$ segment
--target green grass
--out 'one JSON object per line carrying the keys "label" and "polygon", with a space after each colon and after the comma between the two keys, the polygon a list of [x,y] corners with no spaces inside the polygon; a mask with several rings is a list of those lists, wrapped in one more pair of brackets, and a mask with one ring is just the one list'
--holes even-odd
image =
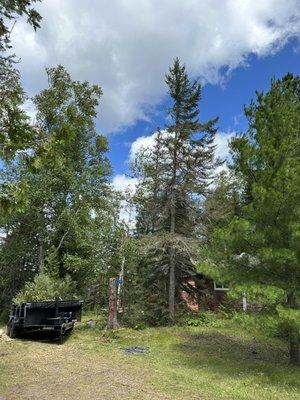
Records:
{"label": "green grass", "polygon": [[[86,351],[106,351],[125,362],[130,358],[132,363],[147,368],[151,385],[163,392],[180,397],[183,394],[197,397],[200,393],[204,398],[221,399],[300,399],[300,369],[289,367],[286,345],[279,340],[265,338],[261,332],[258,340],[237,325],[228,320],[213,321],[212,326],[194,327],[151,328],[140,331],[122,329],[116,332],[84,332]],[[132,356],[124,355],[121,349],[136,345],[150,347],[150,354]],[[83,331],[77,330],[76,334],[72,337],[72,341],[81,341]]]}
{"label": "green grass", "polygon": [[[213,323],[199,327],[186,327],[148,328],[144,330],[121,329],[117,331],[103,331],[103,319],[95,317],[96,325],[94,329],[87,329],[85,321],[92,316],[89,315],[78,325],[74,333],[62,346],[46,343],[40,343],[17,340],[10,342],[0,342],[0,387],[5,387],[4,398],[8,400],[50,398],[62,400],[70,395],[77,399],[84,399],[90,389],[94,393],[91,398],[116,399],[224,399],[253,400],[300,399],[300,368],[289,367],[286,344],[278,340],[266,338],[261,334],[257,340],[235,323],[229,320],[218,320]],[[149,353],[132,355],[126,354],[123,349],[130,346],[144,346],[149,348]],[[43,389],[39,393],[39,384],[29,379],[30,367],[40,376],[40,382],[44,382]],[[27,397],[21,394],[21,389],[27,378],[31,382],[32,388]],[[75,374],[79,377],[75,385],[82,396],[74,394],[70,379]],[[62,388],[61,397],[49,397],[51,387]],[[19,369],[15,374],[20,383],[19,387],[13,384],[13,368]],[[88,375],[90,386],[85,386],[83,370]],[[42,364],[46,369],[39,373]],[[70,388],[68,394],[65,388],[70,384]],[[55,369],[59,366],[61,374]],[[50,387],[47,393],[47,381]],[[57,377],[59,381],[55,384]]]}

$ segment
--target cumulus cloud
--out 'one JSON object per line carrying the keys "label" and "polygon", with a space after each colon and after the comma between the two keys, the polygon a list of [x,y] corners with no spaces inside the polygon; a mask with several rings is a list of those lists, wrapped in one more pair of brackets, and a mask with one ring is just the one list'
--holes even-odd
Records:
{"label": "cumulus cloud", "polygon": [[[133,229],[135,225],[136,212],[130,203],[130,197],[135,194],[138,183],[138,178],[130,177],[124,174],[116,174],[112,181],[112,187],[116,190],[124,194],[126,199],[121,202],[120,219],[126,223],[126,225]],[[129,161],[133,163],[138,154],[142,151],[148,150],[150,152],[154,148],[157,132],[154,132],[152,135],[139,137],[131,144],[129,154]],[[221,159],[229,161],[229,141],[237,134],[234,132],[217,132],[215,139],[216,148],[215,155]],[[217,168],[216,174],[227,170],[226,164],[224,164]],[[162,131],[162,133],[166,133],[166,131]]]}
{"label": "cumulus cloud", "polygon": [[229,154],[229,143],[232,138],[236,135],[236,132],[230,132],[224,133],[226,132],[218,132],[216,135],[215,139],[216,151],[215,150],[216,157],[218,157],[223,160],[227,160],[228,162]]}
{"label": "cumulus cloud", "polygon": [[[155,140],[158,132],[154,132],[152,135],[139,137],[131,144],[129,154],[129,161],[134,163],[135,158],[140,152],[148,149],[150,151],[154,148]],[[229,154],[229,141],[237,134],[234,132],[218,132],[215,137],[215,141],[216,149],[215,153],[216,157],[218,157],[223,160],[228,160]],[[166,131],[162,131],[163,134]]]}
{"label": "cumulus cloud", "polygon": [[115,175],[112,181],[112,187],[116,190],[124,195],[124,199],[121,201],[120,208],[119,218],[127,227],[130,231],[134,231],[136,220],[136,211],[135,207],[132,203],[131,199],[135,192],[137,187],[138,181],[136,178],[129,177],[124,174]]}
{"label": "cumulus cloud", "polygon": [[125,193],[127,192],[131,194],[134,194],[138,182],[137,178],[133,178],[128,176],[124,174],[118,174],[116,175],[115,175],[112,181],[112,187],[116,190],[120,192]]}
{"label": "cumulus cloud", "polygon": [[46,83],[43,67],[62,63],[69,69],[75,79],[86,79],[102,86],[104,93],[103,101],[100,108],[100,124],[105,132],[115,131],[140,119],[146,119],[165,93],[164,74],[175,56],[179,56],[187,65],[192,75],[201,78],[203,82],[221,82],[225,76],[219,71],[230,71],[245,63],[250,53],[262,56],[278,51],[290,37],[298,37],[300,32],[300,5],[298,0],[266,0],[262,1],[242,0],[187,0],[183,2],[171,0],[112,0],[108,2],[104,0],[51,0],[42,2],[38,9],[43,17],[42,28],[35,33],[25,22],[18,23],[13,30],[13,38],[14,50],[22,60],[20,66],[26,90],[31,94],[41,89]]}
{"label": "cumulus cloud", "polygon": [[37,111],[35,106],[33,102],[29,99],[27,99],[22,106],[22,108],[26,113],[26,114],[30,119],[30,121],[33,125],[36,121],[36,115]]}
{"label": "cumulus cloud", "polygon": [[[146,136],[142,136],[138,137],[133,143],[132,141],[129,152],[129,163],[133,163],[136,158],[138,154],[144,153],[153,149],[155,145],[155,142],[158,132],[154,132],[153,134]],[[168,133],[167,132],[166,130],[162,130],[161,132],[163,135]]]}

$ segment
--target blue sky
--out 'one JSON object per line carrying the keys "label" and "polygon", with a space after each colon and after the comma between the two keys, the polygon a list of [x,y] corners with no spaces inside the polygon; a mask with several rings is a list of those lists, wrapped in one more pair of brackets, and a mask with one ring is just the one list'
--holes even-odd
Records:
{"label": "blue sky", "polygon": [[[251,99],[255,98],[255,91],[267,91],[270,85],[271,77],[280,78],[289,72],[296,74],[300,74],[300,53],[297,49],[299,44],[295,39],[289,41],[282,50],[275,54],[259,58],[254,55],[250,55],[247,59],[247,65],[239,67],[230,73],[225,83],[221,84],[210,84],[204,85],[202,92],[201,111],[201,119],[206,120],[219,115],[219,121],[218,125],[221,132],[231,132],[235,131],[240,132],[246,130],[247,122],[243,115],[243,106],[250,103]],[[128,159],[128,155],[131,143],[135,141],[138,137],[151,135],[155,131],[157,127],[163,127],[164,123],[164,112],[166,108],[166,99],[157,109],[155,113],[149,115],[151,120],[149,122],[139,121],[129,128],[115,134],[109,134],[109,139],[110,149],[109,158],[111,162],[114,174],[130,174]]]}
{"label": "blue sky", "polygon": [[[176,56],[185,63],[191,78],[200,78],[203,83],[203,99],[201,103],[201,119],[206,120],[219,115],[219,132],[216,141],[219,156],[226,156],[228,139],[237,131],[244,130],[243,108],[255,95],[255,90],[267,90],[272,76],[281,77],[288,72],[299,73],[300,4],[300,0],[265,0],[261,1],[245,0],[144,0],[139,2],[135,0],[49,0],[36,4],[43,18],[40,29],[35,32],[25,21],[18,21],[12,32],[12,42],[14,50],[21,60],[19,66],[24,87],[30,97],[47,87],[45,67],[63,64],[74,79],[99,84],[103,92],[96,124],[98,130],[109,138],[110,146],[109,156],[113,170],[112,180],[116,188],[121,189],[131,180],[123,174],[129,174],[128,157],[140,146],[150,142],[148,138],[158,127],[163,128],[165,115],[164,111],[166,104],[164,76]],[[25,104],[28,114],[34,117],[35,112],[30,101]]]}

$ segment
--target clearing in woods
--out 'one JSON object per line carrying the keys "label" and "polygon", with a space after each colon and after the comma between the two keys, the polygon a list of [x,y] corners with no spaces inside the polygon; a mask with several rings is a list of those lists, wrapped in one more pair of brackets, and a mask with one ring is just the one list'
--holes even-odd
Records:
{"label": "clearing in woods", "polygon": [[[289,400],[300,399],[300,369],[287,366],[288,359],[285,345],[279,341],[260,339],[254,339],[228,321],[224,321],[215,326],[193,327],[149,328],[141,331],[122,329],[115,332],[106,332],[99,329],[88,329],[85,323],[78,324],[73,335],[61,345],[52,343],[16,339],[11,341],[0,340],[0,400],[56,400],[73,399],[80,400],[93,399],[117,400],[172,399],[196,399],[265,400]],[[128,354],[123,350],[129,346],[147,346],[150,352],[139,354]]]}

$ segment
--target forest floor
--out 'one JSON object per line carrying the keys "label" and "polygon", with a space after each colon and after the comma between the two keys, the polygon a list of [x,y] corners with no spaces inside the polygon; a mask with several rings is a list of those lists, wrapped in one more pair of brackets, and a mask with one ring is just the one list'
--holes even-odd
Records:
{"label": "forest floor", "polygon": [[[191,327],[149,328],[142,330],[121,329],[114,332],[101,331],[97,326],[93,329],[86,328],[86,322],[78,323],[74,333],[62,344],[15,339],[10,341],[0,340],[0,400],[60,400],[68,399],[84,400],[111,399],[126,400],[192,399],[203,400],[227,399],[234,400],[265,400],[289,400],[300,399],[300,369],[288,366],[287,347],[283,342],[263,338],[255,339],[230,321],[226,320],[212,326]],[[145,348],[148,352],[137,354],[127,353],[125,348],[139,346]]]}

